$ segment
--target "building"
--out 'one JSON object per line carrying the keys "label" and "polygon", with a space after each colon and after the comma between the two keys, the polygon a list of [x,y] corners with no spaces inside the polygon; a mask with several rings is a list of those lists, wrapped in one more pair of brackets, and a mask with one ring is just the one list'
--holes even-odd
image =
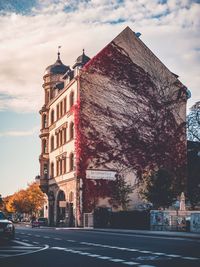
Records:
{"label": "building", "polygon": [[[178,80],[178,76],[168,70],[165,66],[145,45],[128,26],[111,42],[92,59],[83,54],[78,57],[72,69],[61,62],[59,52],[56,63],[46,68],[43,85],[45,98],[45,103],[40,111],[41,117],[41,126],[40,184],[43,191],[48,195],[49,203],[49,218],[51,225],[63,220],[66,225],[83,225],[83,213],[90,213],[98,206],[113,208],[110,200],[117,175],[120,175],[129,182],[134,183],[145,173],[156,168],[166,168],[176,173],[178,183],[182,193],[185,182],[186,152],[186,136],[185,131],[187,88]],[[136,191],[131,196],[130,208],[136,208],[141,201]]]}

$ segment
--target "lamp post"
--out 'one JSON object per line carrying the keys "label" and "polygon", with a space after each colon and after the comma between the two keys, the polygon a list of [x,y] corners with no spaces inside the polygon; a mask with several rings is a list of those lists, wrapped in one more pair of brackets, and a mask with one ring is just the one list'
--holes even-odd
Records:
{"label": "lamp post", "polygon": [[178,213],[180,206],[180,202],[181,201],[177,200],[174,205],[176,212],[176,229],[178,232]]}

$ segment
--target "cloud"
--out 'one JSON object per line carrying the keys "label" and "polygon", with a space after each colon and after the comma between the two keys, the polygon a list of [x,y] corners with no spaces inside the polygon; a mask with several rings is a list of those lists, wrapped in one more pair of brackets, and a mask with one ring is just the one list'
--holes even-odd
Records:
{"label": "cloud", "polygon": [[2,132],[0,132],[0,137],[18,137],[31,136],[35,134],[38,134],[39,130],[39,126],[38,126],[36,127],[35,127],[29,130],[21,131],[17,130],[13,130]]}
{"label": "cloud", "polygon": [[66,1],[62,0],[41,0],[32,2],[23,8],[23,2],[20,6],[10,6],[4,7],[4,14],[0,16],[0,25],[1,29],[0,44],[1,53],[0,62],[1,66],[0,79],[0,94],[5,96],[0,98],[0,110],[10,110],[20,112],[35,112],[39,110],[43,103],[44,94],[42,86],[42,78],[45,68],[56,61],[56,54],[58,45],[62,45],[61,54],[62,61],[67,65],[73,65],[75,60],[80,54],[84,47],[87,55],[92,57],[128,25],[134,30],[142,33],[141,38],[146,44],[167,66],[171,70],[179,75],[181,80],[189,87],[193,94],[193,98],[189,103],[191,105],[200,98],[198,90],[199,90],[200,79],[198,74],[198,70],[200,66],[200,53],[199,49],[200,45],[199,31],[200,23],[200,6],[199,1],[181,0],[160,0],[154,1],[142,0],[138,1],[134,0],[96,0],[86,1],[70,0]]}

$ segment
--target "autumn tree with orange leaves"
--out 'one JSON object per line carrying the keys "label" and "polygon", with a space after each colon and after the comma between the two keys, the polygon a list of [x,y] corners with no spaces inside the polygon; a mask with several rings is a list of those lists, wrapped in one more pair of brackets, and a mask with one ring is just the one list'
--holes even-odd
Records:
{"label": "autumn tree with orange leaves", "polygon": [[20,190],[9,197],[5,203],[5,207],[7,212],[11,212],[26,213],[32,215],[32,214],[36,214],[43,206],[45,201],[45,197],[44,193],[40,190],[39,186],[37,183],[33,183],[27,186],[29,188]]}

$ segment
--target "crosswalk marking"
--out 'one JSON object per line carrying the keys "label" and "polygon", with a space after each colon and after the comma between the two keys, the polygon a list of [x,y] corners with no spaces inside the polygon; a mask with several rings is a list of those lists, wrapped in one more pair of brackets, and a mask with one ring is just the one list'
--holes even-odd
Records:
{"label": "crosswalk marking", "polygon": [[31,244],[20,241],[16,240],[15,240],[12,242],[25,246],[33,246]]}
{"label": "crosswalk marking", "polygon": [[18,244],[22,246],[1,246],[0,254],[0,258],[8,258],[13,257],[30,254],[44,250],[50,247],[47,245],[39,246],[35,246],[32,244],[25,243],[20,241],[13,240],[12,242]]}

